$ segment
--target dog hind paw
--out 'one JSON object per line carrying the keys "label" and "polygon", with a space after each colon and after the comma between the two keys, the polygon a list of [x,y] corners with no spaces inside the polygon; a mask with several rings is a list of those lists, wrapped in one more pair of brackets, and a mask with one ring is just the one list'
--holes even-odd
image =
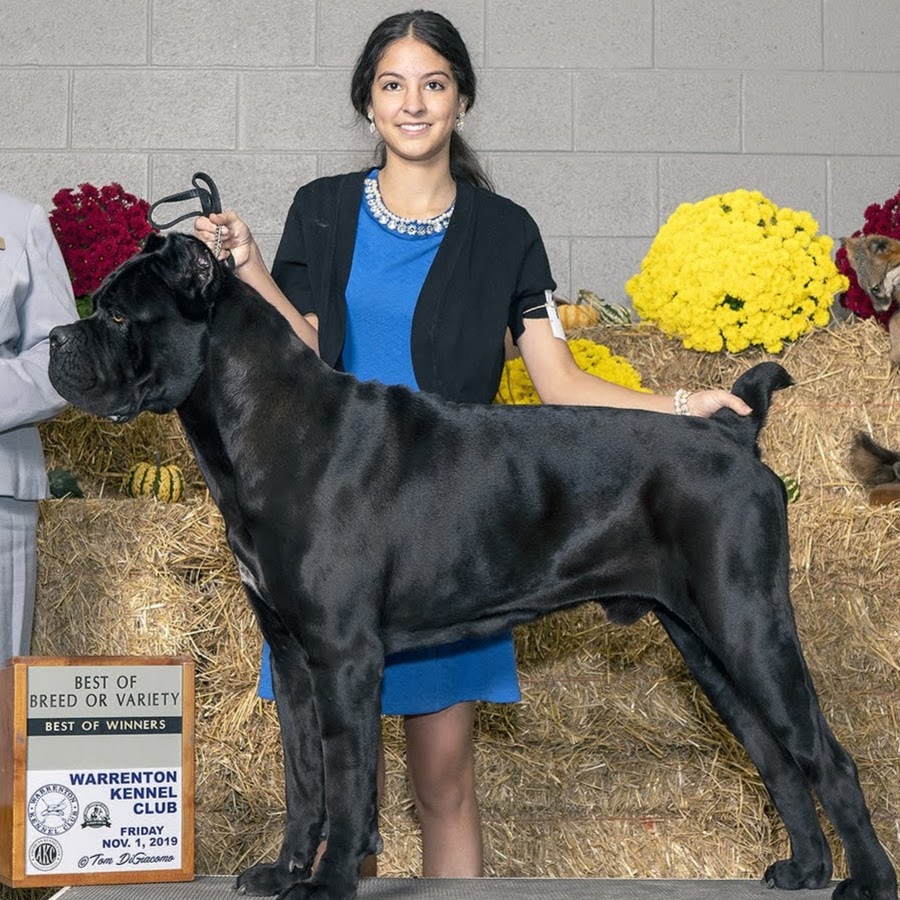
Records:
{"label": "dog hind paw", "polygon": [[278,900],[354,900],[357,895],[356,884],[343,882],[335,883],[318,881],[314,878],[307,881],[294,884],[286,889],[279,895]]}
{"label": "dog hind paw", "polygon": [[831,876],[831,866],[821,864],[814,867],[804,866],[795,860],[789,859],[775,862],[767,868],[763,880],[767,887],[785,890],[816,889],[823,888],[829,883]]}
{"label": "dog hind paw", "polygon": [[896,883],[880,885],[864,885],[858,879],[850,878],[839,883],[832,895],[832,900],[897,900],[897,892]]}

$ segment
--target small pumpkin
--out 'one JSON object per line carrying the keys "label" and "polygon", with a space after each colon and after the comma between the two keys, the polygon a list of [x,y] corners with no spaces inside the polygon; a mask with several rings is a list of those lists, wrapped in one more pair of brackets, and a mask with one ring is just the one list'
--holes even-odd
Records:
{"label": "small pumpkin", "polygon": [[50,495],[54,498],[63,498],[68,497],[83,498],[84,494],[76,478],[69,470],[63,469],[52,469],[48,471],[48,482],[50,491]]}
{"label": "small pumpkin", "polygon": [[564,330],[570,331],[582,328],[590,328],[597,325],[599,316],[597,310],[587,304],[575,303],[559,303],[558,308],[558,314]]}
{"label": "small pumpkin", "polygon": [[158,455],[154,463],[140,462],[130,468],[125,485],[125,493],[132,497],[151,496],[163,502],[177,502],[183,499],[185,486],[183,474],[180,468],[175,464],[160,465]]}
{"label": "small pumpkin", "polygon": [[789,503],[796,502],[800,496],[800,487],[798,481],[792,475],[782,475],[781,478],[785,487],[787,495],[787,500]]}

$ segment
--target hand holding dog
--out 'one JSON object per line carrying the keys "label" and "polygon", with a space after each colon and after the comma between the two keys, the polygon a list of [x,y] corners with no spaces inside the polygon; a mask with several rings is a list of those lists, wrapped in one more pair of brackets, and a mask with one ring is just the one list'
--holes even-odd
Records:
{"label": "hand holding dog", "polygon": [[[222,260],[233,257],[236,271],[256,259],[262,262],[262,258],[249,226],[232,210],[227,210],[222,213],[212,213],[209,217],[201,216],[195,220],[194,229],[195,236],[204,242],[213,251],[218,242],[219,248],[218,258]],[[219,232],[217,241],[217,227]]]}
{"label": "hand holding dog", "polygon": [[708,418],[720,409],[728,408],[741,415],[747,415],[753,411],[748,404],[731,392],[721,389],[709,389],[690,393],[688,400],[688,407],[690,415]]}

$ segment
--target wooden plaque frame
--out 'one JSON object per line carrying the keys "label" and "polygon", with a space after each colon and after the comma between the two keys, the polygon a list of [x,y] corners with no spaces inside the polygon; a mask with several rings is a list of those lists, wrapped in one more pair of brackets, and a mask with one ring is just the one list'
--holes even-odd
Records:
{"label": "wooden plaque frame", "polygon": [[[118,657],[96,656],[74,657],[38,657],[24,656],[11,658],[0,672],[0,882],[14,888],[75,885],[189,881],[194,877],[195,770],[194,765],[195,736],[194,727],[194,662],[186,657]],[[181,666],[182,703],[181,744],[181,867],[171,869],[142,869],[92,871],[88,873],[58,872],[49,871],[38,874],[26,872],[27,775],[28,771],[28,704],[27,689],[29,668],[48,667],[118,667]]]}

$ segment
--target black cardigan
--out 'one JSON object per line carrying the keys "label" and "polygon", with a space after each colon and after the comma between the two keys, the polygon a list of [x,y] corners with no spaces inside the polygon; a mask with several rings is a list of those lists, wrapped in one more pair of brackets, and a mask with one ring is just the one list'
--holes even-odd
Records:
{"label": "black cardigan", "polygon": [[[458,181],[455,211],[419,296],[414,313],[411,340],[413,368],[419,388],[456,401],[490,403],[494,398],[503,366],[505,329],[510,326],[515,340],[523,333],[522,316],[543,316],[544,291],[555,289],[547,257],[536,223],[524,209],[492,192]],[[346,291],[352,260],[365,171],[354,173],[318,179],[299,189],[291,206],[272,272],[279,287],[301,313],[318,315],[320,356],[328,364],[339,368],[346,327]]]}

